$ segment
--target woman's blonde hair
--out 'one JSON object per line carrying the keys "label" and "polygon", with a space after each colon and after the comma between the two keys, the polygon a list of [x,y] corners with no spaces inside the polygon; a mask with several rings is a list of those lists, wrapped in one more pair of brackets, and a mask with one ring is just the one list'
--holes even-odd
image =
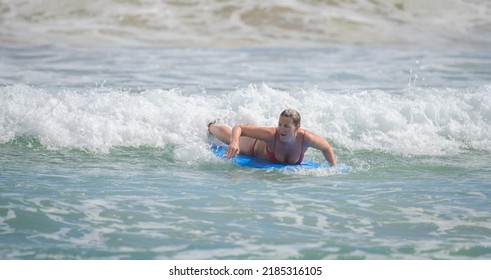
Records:
{"label": "woman's blonde hair", "polygon": [[280,117],[282,116],[292,118],[292,120],[294,124],[296,127],[300,127],[301,123],[301,117],[299,112],[293,109],[286,109],[281,112]]}

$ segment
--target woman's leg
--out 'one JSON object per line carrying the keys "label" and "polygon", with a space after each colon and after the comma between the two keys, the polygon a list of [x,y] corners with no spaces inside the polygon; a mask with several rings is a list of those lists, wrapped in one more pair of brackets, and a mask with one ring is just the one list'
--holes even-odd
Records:
{"label": "woman's leg", "polygon": [[[226,125],[220,124],[210,123],[208,127],[208,131],[218,139],[225,144],[229,146],[232,130],[232,128]],[[241,154],[252,155],[255,153],[252,150],[254,141],[255,139],[248,137],[241,136],[239,139],[239,146]]]}
{"label": "woman's leg", "polygon": [[232,129],[229,126],[221,124],[210,123],[208,127],[208,131],[217,138],[224,143],[228,145],[230,144],[230,141]]}

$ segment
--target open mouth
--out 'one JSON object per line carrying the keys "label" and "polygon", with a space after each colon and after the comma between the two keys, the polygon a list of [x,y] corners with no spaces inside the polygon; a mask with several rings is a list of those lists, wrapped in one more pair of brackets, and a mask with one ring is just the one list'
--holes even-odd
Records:
{"label": "open mouth", "polygon": [[284,132],[283,132],[279,134],[281,135],[280,136],[284,137],[288,134]]}

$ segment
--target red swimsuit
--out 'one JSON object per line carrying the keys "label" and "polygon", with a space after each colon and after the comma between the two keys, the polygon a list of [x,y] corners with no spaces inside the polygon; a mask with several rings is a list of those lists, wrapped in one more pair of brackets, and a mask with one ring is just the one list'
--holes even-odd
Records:
{"label": "red swimsuit", "polygon": [[[269,160],[274,163],[283,164],[283,163],[278,161],[276,158],[274,151],[275,150],[276,138],[277,131],[276,130],[275,136],[275,140],[273,146],[273,151],[269,151],[268,147],[266,144],[266,149],[267,155]],[[302,139],[302,151],[299,160],[294,164],[301,164],[302,160],[303,162],[304,155],[303,150],[305,133],[304,132]],[[255,139],[252,149],[253,156],[255,156],[255,152],[254,150],[256,143],[258,139]]]}

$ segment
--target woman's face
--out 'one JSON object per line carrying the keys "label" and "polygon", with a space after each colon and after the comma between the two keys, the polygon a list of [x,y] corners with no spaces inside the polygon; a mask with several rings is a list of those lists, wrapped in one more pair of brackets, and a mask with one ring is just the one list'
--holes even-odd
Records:
{"label": "woman's face", "polygon": [[278,129],[279,137],[280,141],[285,142],[293,142],[295,139],[296,134],[298,127],[297,128],[293,122],[292,118],[283,116],[280,116],[278,124]]}

